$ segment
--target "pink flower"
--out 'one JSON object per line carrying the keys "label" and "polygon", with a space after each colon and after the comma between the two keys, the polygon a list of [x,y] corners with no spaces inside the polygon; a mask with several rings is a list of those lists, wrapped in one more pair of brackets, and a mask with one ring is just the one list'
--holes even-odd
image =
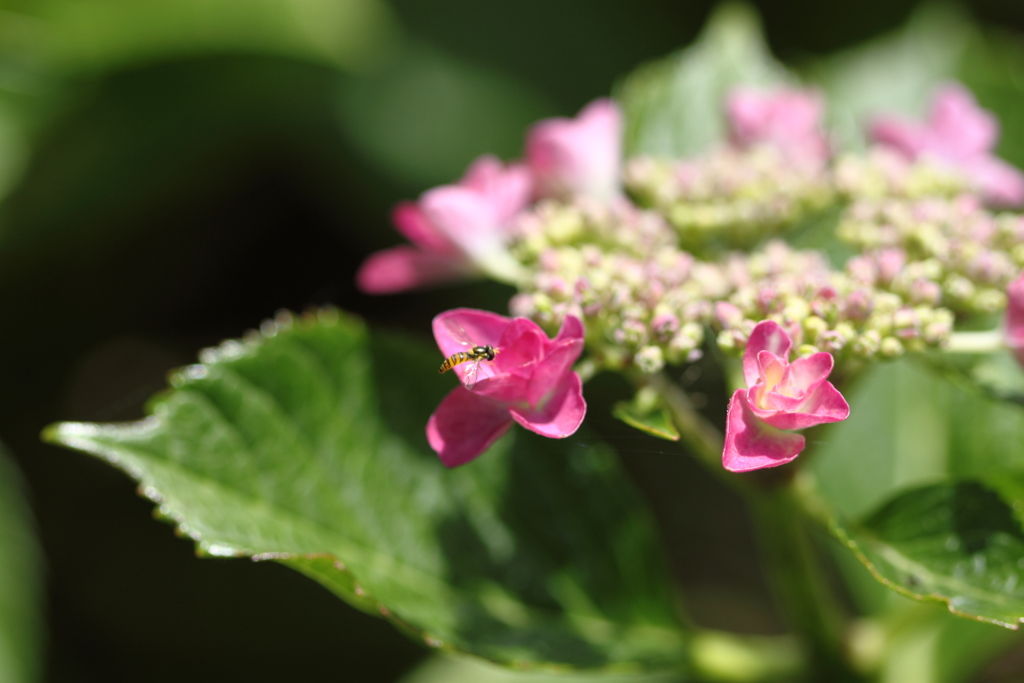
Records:
{"label": "pink flower", "polygon": [[567,316],[555,340],[548,339],[537,324],[527,318],[509,318],[488,312],[470,309],[456,309],[439,314],[433,321],[433,334],[442,354],[447,357],[467,349],[467,345],[491,346],[497,351],[492,361],[481,360],[471,389],[467,388],[466,375],[473,361],[458,365],[453,369],[463,383],[447,395],[428,421],[426,432],[429,443],[448,468],[469,462],[484,452],[515,422],[532,431],[550,438],[564,438],[574,433],[582,423],[586,410],[580,377],[571,367],[583,349],[583,325],[577,317]]}
{"label": "pink flower", "polygon": [[830,154],[829,145],[821,129],[823,102],[819,93],[809,90],[782,88],[770,91],[761,91],[742,88],[733,91],[727,98],[726,109],[731,139],[734,145],[742,149],[764,144],[774,147],[787,158],[795,162],[817,167],[827,162]]}
{"label": "pink flower", "polygon": [[894,149],[910,160],[929,157],[960,170],[972,181],[987,202],[1003,206],[1015,206],[1024,203],[1024,173],[991,154],[999,135],[999,123],[991,113],[980,108],[973,96],[966,88],[957,84],[951,84],[939,89],[933,101],[928,121],[924,123],[911,122],[892,117],[880,117],[870,126],[870,136],[873,141]]}
{"label": "pink flower", "polygon": [[1024,366],[1024,272],[1007,287],[1008,303],[1005,322],[1007,344],[1021,365]]}
{"label": "pink flower", "polygon": [[743,358],[743,370],[748,389],[737,389],[731,399],[727,419],[723,464],[724,468],[733,472],[743,472],[782,465],[795,459],[804,448],[805,437],[784,430],[797,430],[824,423],[841,421],[849,417],[849,406],[837,389],[826,380],[833,367],[832,354],[821,352],[789,362],[792,340],[774,321],[766,320],[757,324],[751,334]]}
{"label": "pink flower", "polygon": [[526,147],[527,162],[536,179],[538,195],[542,197],[566,197],[581,194],[607,203],[619,195],[620,187],[622,116],[618,105],[611,99],[598,99],[587,105],[575,119],[559,118],[546,119],[535,124],[528,133]]}
{"label": "pink flower", "polygon": [[356,277],[361,290],[374,294],[391,293],[486,274],[498,279],[513,280],[518,273],[518,265],[505,249],[512,218],[531,202],[532,183],[528,170],[521,164],[504,165],[494,157],[484,156],[475,161],[458,184],[438,187],[425,192],[416,203],[404,202],[396,206],[392,214],[395,227],[413,243],[373,253],[361,266]]}

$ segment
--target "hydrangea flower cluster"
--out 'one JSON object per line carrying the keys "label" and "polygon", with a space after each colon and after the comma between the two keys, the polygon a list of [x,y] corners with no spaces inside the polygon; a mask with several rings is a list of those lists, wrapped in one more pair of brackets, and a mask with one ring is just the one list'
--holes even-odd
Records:
{"label": "hydrangea flower cluster", "polygon": [[667,161],[644,157],[631,160],[625,170],[625,185],[639,203],[660,212],[678,232],[681,244],[689,250],[704,251],[709,243],[738,247],[750,247],[767,236],[778,233],[830,205],[833,200],[833,189],[825,168],[814,165],[793,164],[776,148],[764,145],[745,150],[729,147],[719,149],[695,160]]}
{"label": "hydrangea flower cluster", "polygon": [[878,117],[871,126],[870,135],[873,140],[894,150],[909,160],[923,159],[930,160],[948,169],[961,173],[986,202],[999,206],[1019,206],[1024,200],[1024,173],[991,154],[999,136],[999,123],[992,114],[980,108],[973,96],[967,89],[957,84],[949,84],[938,91],[933,101],[928,121],[922,123],[904,120],[894,117]]}
{"label": "hydrangea flower cluster", "polygon": [[916,199],[927,197],[953,197],[970,191],[970,181],[959,171],[926,159],[909,160],[890,149],[882,146],[875,146],[863,154],[844,154],[834,161],[832,179],[836,192],[842,200],[897,198]]}
{"label": "hydrangea flower cluster", "polygon": [[962,195],[952,198],[862,200],[853,203],[845,212],[837,230],[838,237],[863,253],[847,264],[847,269],[858,281],[896,293],[912,304],[942,305],[962,314],[999,312],[1006,306],[1005,288],[1024,266],[1024,223],[1019,216],[1008,214],[997,216],[985,210],[975,195]]}
{"label": "hydrangea flower cluster", "polygon": [[[723,103],[729,140],[693,159],[621,158],[622,115],[612,100],[592,102],[576,118],[541,121],[528,133],[525,160],[505,165],[489,157],[477,161],[459,184],[428,191],[417,203],[400,205],[394,216],[397,227],[414,243],[372,256],[359,274],[364,289],[381,293],[484,273],[517,286],[509,307],[515,318],[461,309],[438,315],[434,333],[444,356],[468,350],[466,340],[453,340],[446,331],[456,318],[478,345],[492,345],[496,352],[477,381],[458,386],[441,405],[427,427],[428,439],[447,466],[465,463],[481,453],[514,422],[543,435],[560,438],[574,433],[586,412],[579,376],[570,368],[585,345],[591,367],[627,373],[640,386],[666,366],[696,361],[710,344],[743,359],[745,387],[732,387],[722,465],[737,472],[781,465],[798,456],[806,442],[795,430],[844,419],[850,411],[838,388],[826,380],[835,366],[848,379],[867,361],[945,346],[961,318],[1003,311],[1010,291],[1007,340],[1019,352],[1024,336],[1024,219],[1014,214],[993,214],[985,206],[1024,204],[1024,175],[990,154],[998,132],[994,121],[959,85],[941,89],[925,124],[881,116],[870,127],[872,146],[866,153],[836,155],[821,123],[824,104],[819,93],[799,89],[737,90]],[[835,263],[825,253],[793,247],[782,238],[824,229],[854,253]]]}
{"label": "hydrangea flower cluster", "polygon": [[954,318],[950,311],[928,304],[915,305],[900,296],[856,279],[845,272],[835,270],[820,252],[794,250],[782,241],[773,241],[754,254],[733,254],[724,262],[724,271],[731,279],[730,293],[715,304],[715,322],[720,332],[717,339],[720,349],[742,352],[754,328],[761,320],[773,320],[779,323],[795,344],[797,356],[808,356],[822,351],[830,353],[840,362],[897,357],[906,351],[941,346],[951,334]]}

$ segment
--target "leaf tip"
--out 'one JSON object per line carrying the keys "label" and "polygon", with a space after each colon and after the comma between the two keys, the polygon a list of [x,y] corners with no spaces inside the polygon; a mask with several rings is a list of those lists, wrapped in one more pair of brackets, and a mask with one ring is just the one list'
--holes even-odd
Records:
{"label": "leaf tip", "polygon": [[680,440],[680,435],[665,412],[660,409],[648,414],[641,414],[629,403],[624,401],[615,404],[612,411],[614,417],[634,428],[658,438],[675,442]]}

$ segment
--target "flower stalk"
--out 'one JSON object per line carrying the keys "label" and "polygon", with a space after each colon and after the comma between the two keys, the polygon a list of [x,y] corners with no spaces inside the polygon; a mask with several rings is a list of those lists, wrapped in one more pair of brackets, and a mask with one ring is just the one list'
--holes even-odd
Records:
{"label": "flower stalk", "polygon": [[998,329],[984,331],[968,332],[956,332],[951,335],[948,342],[943,351],[947,353],[958,354],[967,354],[990,353],[998,351],[1006,347],[1004,331]]}
{"label": "flower stalk", "polygon": [[845,616],[822,571],[811,538],[808,519],[804,513],[792,479],[784,485],[769,491],[760,490],[748,499],[754,516],[766,573],[781,611],[795,633],[801,637],[808,648],[811,667],[823,680],[833,682],[863,680],[847,660],[844,650]]}

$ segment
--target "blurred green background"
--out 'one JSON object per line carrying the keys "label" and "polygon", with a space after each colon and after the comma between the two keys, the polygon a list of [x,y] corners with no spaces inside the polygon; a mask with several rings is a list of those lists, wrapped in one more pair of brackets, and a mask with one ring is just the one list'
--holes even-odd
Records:
{"label": "blurred green background", "polygon": [[[456,177],[481,152],[517,157],[527,125],[540,117],[572,114],[639,65],[690,43],[706,20],[713,2],[590,0],[494,2],[435,0],[29,0],[0,3],[0,435],[23,476],[2,472],[4,489],[21,488],[30,508],[41,554],[40,679],[58,681],[303,680],[395,681],[428,654],[385,623],[351,609],[311,581],[277,564],[195,559],[191,542],[152,520],[152,504],[137,496],[128,478],[96,460],[39,443],[39,429],[56,420],[136,420],[147,397],[163,388],[168,369],[192,362],[199,348],[239,335],[279,309],[332,303],[382,325],[426,337],[434,313],[458,305],[504,310],[510,291],[498,285],[478,284],[383,298],[367,298],[353,288],[353,271],[369,252],[399,242],[387,219],[391,204]],[[696,617],[703,625],[763,634],[781,629],[758,571],[749,526],[740,502],[673,448],[610,421],[608,407],[625,389],[601,377],[587,389],[596,428],[619,450],[659,517],[672,566]],[[812,74],[821,58],[902,26],[916,9],[914,0],[755,2],[775,55]],[[1024,55],[1004,36],[1014,63],[977,49],[964,59],[982,103],[1024,104]],[[994,33],[1024,31],[1024,5],[1014,0],[976,0],[966,12]],[[31,576],[32,543],[12,533],[0,537],[0,578]],[[1005,118],[1004,155],[1024,164],[1024,114]],[[1009,655],[984,680],[1018,680],[1022,656]],[[6,572],[3,553],[19,566]],[[19,594],[32,597],[27,578]],[[20,645],[31,670],[30,647]]]}

